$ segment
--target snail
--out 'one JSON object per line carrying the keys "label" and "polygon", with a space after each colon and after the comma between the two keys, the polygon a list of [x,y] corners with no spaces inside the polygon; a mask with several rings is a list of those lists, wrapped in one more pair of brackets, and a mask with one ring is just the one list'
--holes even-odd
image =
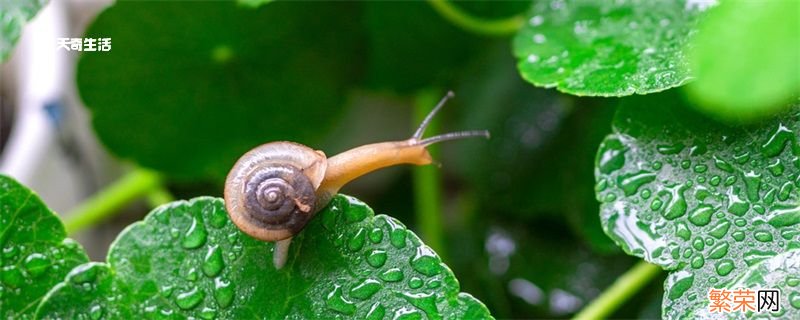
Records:
{"label": "snail", "polygon": [[284,141],[266,143],[247,152],[237,161],[227,176],[224,188],[225,206],[231,219],[240,230],[252,237],[264,241],[276,241],[272,259],[276,269],[281,269],[285,263],[292,237],[301,231],[317,212],[324,208],[338,191],[347,183],[367,173],[386,167],[401,164],[426,165],[433,161],[426,147],[437,142],[472,137],[489,137],[489,131],[483,130],[453,132],[426,138],[422,137],[430,121],[453,94],[450,90],[424,119],[412,137],[406,140],[383,142],[360,146],[328,158],[322,152],[297,143]]}

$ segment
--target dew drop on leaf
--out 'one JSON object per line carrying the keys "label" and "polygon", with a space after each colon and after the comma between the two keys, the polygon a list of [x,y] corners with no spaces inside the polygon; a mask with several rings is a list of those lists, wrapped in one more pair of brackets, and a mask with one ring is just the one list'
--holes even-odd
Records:
{"label": "dew drop on leaf", "polygon": [[202,222],[195,218],[193,219],[190,227],[184,237],[182,242],[182,246],[187,249],[192,249],[197,248],[205,244],[207,237],[207,232]]}
{"label": "dew drop on leaf", "polygon": [[385,308],[381,303],[377,302],[371,306],[371,307],[366,316],[366,320],[380,320],[384,318],[385,314]]}
{"label": "dew drop on leaf", "polygon": [[205,296],[204,292],[195,286],[191,288],[187,291],[180,293],[176,296],[175,302],[181,309],[188,310],[193,308],[200,304]]}
{"label": "dew drop on leaf", "polygon": [[378,249],[374,249],[369,253],[367,257],[367,261],[369,265],[375,268],[379,268],[383,266],[385,263],[387,259],[387,255],[386,251]]}
{"label": "dew drop on leaf", "polygon": [[28,273],[35,278],[41,275],[52,265],[48,257],[43,254],[39,253],[32,253],[26,257],[24,262],[24,266]]}
{"label": "dew drop on leaf", "polygon": [[352,302],[345,299],[342,294],[342,287],[339,285],[335,285],[333,290],[327,295],[325,302],[327,307],[332,310],[347,315],[353,315],[356,311],[356,305]]}
{"label": "dew drop on leaf", "polygon": [[364,300],[371,298],[373,295],[383,288],[382,284],[378,281],[373,279],[366,279],[352,288],[350,292],[350,296],[357,299]]}
{"label": "dew drop on leaf", "polygon": [[721,276],[727,276],[734,268],[734,264],[732,260],[730,259],[725,259],[718,262],[717,263],[715,267],[716,269],[717,274]]}
{"label": "dew drop on leaf", "polygon": [[381,273],[379,277],[384,281],[387,282],[396,282],[401,281],[404,277],[404,276],[402,272],[399,268],[391,268]]}
{"label": "dew drop on leaf", "polygon": [[203,261],[202,269],[204,274],[210,277],[214,277],[218,275],[224,267],[224,263],[221,249],[217,245],[213,246],[210,246],[206,255]]}
{"label": "dew drop on leaf", "polygon": [[432,276],[436,275],[440,273],[442,269],[439,260],[436,256],[431,249],[425,246],[418,247],[415,255],[410,262],[413,269],[418,272],[424,275],[428,276]]}
{"label": "dew drop on leaf", "polygon": [[215,279],[214,298],[218,305],[222,308],[226,308],[231,305],[235,295],[234,288],[230,281],[229,281],[220,277]]}

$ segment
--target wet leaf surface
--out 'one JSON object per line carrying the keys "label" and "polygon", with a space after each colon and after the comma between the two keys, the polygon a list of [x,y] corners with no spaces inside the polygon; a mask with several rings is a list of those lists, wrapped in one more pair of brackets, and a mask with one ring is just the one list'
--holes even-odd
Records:
{"label": "wet leaf surface", "polygon": [[689,109],[673,91],[663,94],[623,100],[614,122],[614,132],[605,139],[598,152],[596,165],[597,195],[601,203],[601,217],[604,229],[626,252],[657,264],[672,272],[665,286],[664,317],[674,318],[704,302],[709,288],[729,283],[758,263],[790,249],[800,248],[799,225],[800,147],[797,133],[800,128],[800,105],[790,105],[791,111],[780,117],[748,127],[733,127],[721,125]]}
{"label": "wet leaf surface", "polygon": [[272,264],[272,244],[255,240],[241,233],[229,220],[221,199],[206,197],[169,204],[156,209],[143,221],[130,226],[111,247],[107,265],[85,265],[73,273],[70,279],[50,293],[40,310],[39,318],[57,318],[92,317],[93,313],[175,318],[357,318],[368,319],[389,317],[430,318],[491,318],[484,305],[468,294],[459,292],[459,284],[450,270],[433,251],[395,219],[382,215],[375,216],[366,205],[351,197],[338,196],[293,241],[286,266],[276,271]]}
{"label": "wet leaf surface", "polygon": [[0,255],[0,318],[9,319],[31,319],[39,302],[51,287],[63,280],[65,275],[75,266],[88,261],[88,257],[82,248],[71,239],[67,238],[63,225],[56,214],[49,210],[42,202],[37,195],[11,178],[0,174],[0,247],[2,251]]}
{"label": "wet leaf surface", "polygon": [[600,1],[578,0],[574,1],[550,0],[536,2],[528,17],[528,21],[516,35],[513,42],[514,54],[518,60],[518,68],[523,78],[537,86],[552,87],[569,94],[595,96],[622,96],[655,92],[682,85],[692,78],[683,50],[696,30],[696,24],[708,4],[704,2],[679,0],[671,1]]}

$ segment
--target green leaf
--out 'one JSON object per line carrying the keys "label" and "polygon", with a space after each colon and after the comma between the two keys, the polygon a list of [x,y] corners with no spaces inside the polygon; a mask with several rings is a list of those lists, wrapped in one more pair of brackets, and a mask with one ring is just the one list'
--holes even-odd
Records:
{"label": "green leaf", "polygon": [[701,23],[690,58],[697,80],[687,87],[693,98],[698,101],[700,109],[715,117],[730,120],[748,120],[767,117],[784,110],[788,102],[800,96],[800,24],[800,1],[722,1],[719,7],[709,13],[708,17]]}
{"label": "green leaf", "polygon": [[554,87],[561,91],[577,95],[600,96],[622,96],[655,92],[682,85],[690,79],[691,75],[682,50],[688,44],[698,19],[702,14],[704,6],[693,1],[602,1],[576,0],[572,1],[539,1],[533,6],[528,22],[516,35],[513,42],[514,54],[518,60],[518,68],[523,78],[537,86]]}
{"label": "green leaf", "polygon": [[[153,317],[157,314],[199,318],[335,318],[339,317],[378,318],[393,316],[440,318],[491,318],[484,305],[468,294],[460,293],[457,280],[435,253],[399,222],[388,216],[375,216],[370,208],[354,198],[339,195],[292,242],[285,269],[275,270],[272,263],[273,244],[252,239],[239,231],[229,220],[222,199],[206,197],[177,202],[157,208],[142,221],[131,226],[114,242],[108,256],[108,265],[88,265],[72,274],[70,279],[51,292],[39,311],[39,318],[73,318],[91,314],[97,308],[105,314]],[[90,283],[78,286],[73,283]]]}
{"label": "green leaf", "polygon": [[4,1],[0,2],[0,62],[5,61],[8,57],[21,34],[24,25],[37,14],[40,9],[47,4],[48,0],[17,0],[13,1]]}
{"label": "green leaf", "polygon": [[233,2],[217,1],[187,4],[180,2],[132,2],[118,3],[102,13],[86,32],[87,37],[112,37],[114,50],[101,54],[84,54],[78,64],[78,83],[81,95],[92,114],[94,128],[102,142],[117,155],[180,178],[209,178],[221,180],[240,155],[265,141],[288,140],[310,145],[318,144],[337,120],[343,108],[347,88],[355,81],[359,73],[352,63],[360,60],[361,29],[351,16],[357,7],[351,3],[274,3],[254,9],[242,7]]}
{"label": "green leaf", "polygon": [[269,3],[275,1],[273,0],[237,0],[237,3],[243,6],[249,7],[252,8],[258,8],[258,7]]}
{"label": "green leaf", "polygon": [[3,250],[0,254],[0,319],[31,319],[38,303],[51,287],[63,280],[65,275],[75,266],[88,261],[88,257],[82,248],[73,240],[66,238],[64,227],[56,214],[49,210],[36,195],[13,179],[0,174],[0,246]]}
{"label": "green leaf", "polygon": [[[800,315],[800,250],[789,250],[751,266],[733,281],[724,287],[731,290],[748,289],[755,291],[759,289],[777,289],[781,291],[779,302],[781,311],[768,313],[774,318],[797,319]],[[707,319],[712,317],[709,308],[709,300],[704,298],[704,303],[689,316],[695,318]],[[754,314],[750,312],[746,315],[751,318]],[[753,303],[753,307],[758,308],[757,304]]]}
{"label": "green leaf", "polygon": [[621,105],[614,122],[614,132],[605,139],[598,152],[596,165],[597,195],[601,203],[601,219],[606,233],[628,253],[645,259],[673,272],[665,285],[664,316],[671,318],[679,317],[705,300],[708,288],[729,282],[760,261],[793,248],[800,248],[799,214],[800,194],[796,191],[800,184],[800,147],[797,137],[800,126],[800,104],[792,105],[789,113],[751,127],[732,127],[721,125],[689,109],[673,91],[663,94],[627,99]]}

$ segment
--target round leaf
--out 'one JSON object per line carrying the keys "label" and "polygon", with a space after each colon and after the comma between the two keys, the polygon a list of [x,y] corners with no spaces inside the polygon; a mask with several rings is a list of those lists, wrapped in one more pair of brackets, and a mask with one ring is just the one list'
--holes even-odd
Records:
{"label": "round leaf", "polygon": [[109,252],[107,272],[98,266],[86,266],[83,273],[96,273],[87,289],[67,283],[51,292],[38,314],[40,318],[67,318],[83,315],[90,316],[96,305],[105,313],[123,315],[130,312],[137,317],[153,317],[157,314],[199,318],[326,318],[351,317],[368,319],[405,316],[435,318],[492,318],[483,304],[466,293],[460,293],[457,280],[435,253],[399,222],[387,216],[374,216],[372,210],[354,198],[338,195],[292,242],[286,267],[275,271],[272,262],[272,243],[258,241],[243,234],[230,222],[221,199],[206,197],[174,203],[157,208],[144,221],[134,224],[120,235]]}
{"label": "round leaf", "polygon": [[716,117],[731,120],[747,120],[767,117],[784,110],[786,103],[800,95],[800,1],[723,1],[701,24],[691,56],[692,69],[696,72],[697,80],[687,87],[701,109]]}
{"label": "round leaf", "polygon": [[664,317],[675,317],[701,303],[710,287],[726,283],[760,261],[793,248],[800,248],[800,210],[800,196],[796,188],[800,187],[800,147],[797,137],[800,126],[800,105],[790,106],[792,112],[753,127],[726,127],[703,117],[682,104],[680,98],[670,93],[629,99],[623,102],[616,116],[613,133],[606,138],[599,148],[596,164],[597,195],[601,203],[601,218],[605,232],[627,252],[673,271],[665,286]]}
{"label": "round leaf", "polygon": [[523,78],[537,86],[554,87],[561,91],[577,95],[602,96],[622,96],[655,92],[682,85],[690,79],[691,75],[682,51],[695,31],[695,25],[705,7],[700,2],[679,0],[669,1],[602,1],[577,0],[573,1],[538,1],[533,7],[528,21],[515,37],[513,43],[514,53],[518,60],[518,68]]}
{"label": "round leaf", "polygon": [[353,4],[275,3],[254,9],[223,1],[193,3],[190,7],[181,2],[135,2],[119,2],[101,14],[86,33],[86,37],[109,37],[113,40],[111,52],[83,54],[78,66],[78,83],[81,95],[92,114],[94,127],[101,141],[115,154],[178,177],[221,179],[241,154],[265,141],[288,140],[313,145],[323,138],[340,113],[348,86],[359,73],[352,68],[353,61],[358,61],[360,34],[357,22],[351,19]]}
{"label": "round leaf", "polygon": [[38,196],[11,178],[0,174],[0,246],[2,250],[0,254],[0,319],[32,319],[37,305],[50,288],[61,282],[73,267],[89,260],[81,246],[66,237],[65,229],[58,217],[42,203]]}

